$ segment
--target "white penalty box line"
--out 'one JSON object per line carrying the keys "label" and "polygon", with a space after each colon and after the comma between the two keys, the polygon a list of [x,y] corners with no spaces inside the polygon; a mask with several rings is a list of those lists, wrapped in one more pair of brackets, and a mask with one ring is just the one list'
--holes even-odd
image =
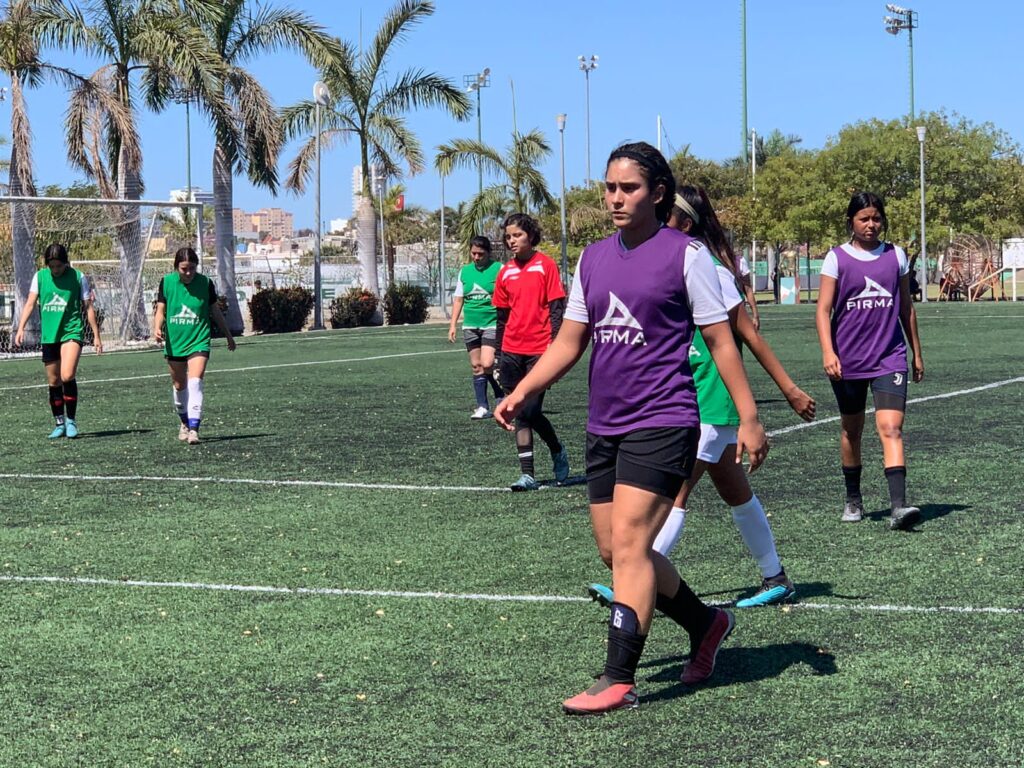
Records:
{"label": "white penalty box line", "polygon": [[[32,584],[89,587],[109,587],[187,590],[257,594],[285,595],[297,597],[361,597],[385,599],[427,599],[478,602],[512,603],[590,603],[591,598],[556,595],[464,593],[432,591],[363,590],[346,588],[286,587],[263,585],[244,585],[195,582],[179,582],[78,577],[0,575],[0,582],[15,584]],[[824,610],[854,612],[889,613],[1022,615],[1024,611],[1022,607],[968,606],[920,606],[885,604],[848,604],[797,602],[786,605],[783,609],[796,610]],[[713,603],[713,605],[729,605],[729,603]]]}

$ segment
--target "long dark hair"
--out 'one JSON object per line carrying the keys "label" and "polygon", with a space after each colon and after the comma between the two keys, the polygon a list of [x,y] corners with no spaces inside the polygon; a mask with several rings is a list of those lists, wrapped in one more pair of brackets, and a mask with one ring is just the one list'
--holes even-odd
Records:
{"label": "long dark hair", "polygon": [[889,225],[883,199],[877,194],[866,191],[854,193],[847,208],[846,219],[847,232],[852,238],[852,219],[860,211],[866,208],[876,208],[882,220],[882,229],[880,241],[884,241]]}
{"label": "long dark hair", "polygon": [[[710,201],[705,190],[701,186],[683,185],[678,189],[678,194],[692,210],[688,211],[680,206],[675,206],[673,213],[679,218],[688,217],[693,223],[688,234],[702,241],[720,264],[731,272],[735,280],[740,281],[737,257]],[[693,212],[698,216],[695,220]]]}
{"label": "long dark hair", "polygon": [[606,168],[616,159],[628,159],[636,162],[640,169],[641,174],[647,182],[649,191],[653,192],[658,185],[664,185],[665,193],[661,201],[656,204],[655,211],[657,220],[662,223],[667,222],[671,213],[676,189],[676,183],[670,167],[661,152],[647,142],[635,142],[621,145],[612,151],[606,164]]}
{"label": "long dark hair", "polygon": [[198,266],[199,260],[197,253],[190,247],[182,247],[177,250],[174,257],[174,268],[176,271],[181,263],[187,261]]}

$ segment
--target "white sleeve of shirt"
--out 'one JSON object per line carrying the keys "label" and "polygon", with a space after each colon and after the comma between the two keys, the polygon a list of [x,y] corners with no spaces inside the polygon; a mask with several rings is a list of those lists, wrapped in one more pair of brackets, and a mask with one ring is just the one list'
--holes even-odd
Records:
{"label": "white sleeve of shirt", "polygon": [[581,323],[589,323],[589,317],[582,287],[581,278],[582,264],[587,252],[583,251],[579,260],[573,277],[570,291],[563,317]]}
{"label": "white sleeve of shirt", "polygon": [[740,276],[745,278],[751,274],[751,270],[748,262],[746,258],[741,255],[739,259],[739,270]]}
{"label": "white sleeve of shirt", "polygon": [[80,281],[81,289],[80,297],[82,301],[91,300],[91,287],[88,278],[83,274]]}
{"label": "white sleeve of shirt", "polygon": [[716,268],[710,253],[704,245],[692,245],[688,247],[684,262],[684,280],[694,323],[698,326],[708,325],[728,320],[728,314]]}
{"label": "white sleeve of shirt", "polygon": [[834,252],[830,249],[824,258],[821,270],[821,275],[827,276],[832,278],[838,280],[838,260]]}
{"label": "white sleeve of shirt", "polygon": [[38,297],[39,291],[39,287],[38,272],[33,274],[29,289],[29,293],[35,293]]}
{"label": "white sleeve of shirt", "polygon": [[909,261],[904,250],[899,245],[894,245],[899,267],[899,276],[901,278],[909,273]]}
{"label": "white sleeve of shirt", "polygon": [[730,310],[743,303],[743,298],[739,292],[734,277],[730,271],[724,267],[717,264],[715,266],[719,281],[726,309]]}
{"label": "white sleeve of shirt", "polygon": [[455,297],[464,297],[464,289],[463,284],[461,278],[461,270],[459,274],[458,273],[455,289],[453,295]]}

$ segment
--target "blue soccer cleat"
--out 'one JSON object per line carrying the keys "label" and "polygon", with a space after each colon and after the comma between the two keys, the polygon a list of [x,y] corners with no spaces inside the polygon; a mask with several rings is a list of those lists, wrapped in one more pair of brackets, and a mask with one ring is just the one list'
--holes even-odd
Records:
{"label": "blue soccer cleat", "polygon": [[65,424],[58,424],[49,435],[47,439],[58,439],[65,436]]}
{"label": "blue soccer cleat", "polygon": [[65,433],[67,438],[73,439],[78,437],[79,433],[75,420],[67,418],[65,422]]}
{"label": "blue soccer cleat", "polygon": [[510,489],[514,492],[534,491],[540,488],[539,484],[531,475],[523,473],[514,483],[511,484]]}
{"label": "blue soccer cleat", "polygon": [[779,575],[764,579],[760,590],[750,597],[737,601],[736,608],[747,608],[780,604],[789,601],[797,594],[793,584],[783,571]]}
{"label": "blue soccer cleat", "polygon": [[598,583],[591,583],[587,589],[588,593],[593,600],[597,602],[603,607],[608,608],[614,601],[614,593],[611,587]]}
{"label": "blue soccer cleat", "polygon": [[561,484],[568,479],[570,471],[569,461],[567,451],[563,445],[561,450],[553,456],[553,467],[556,483]]}

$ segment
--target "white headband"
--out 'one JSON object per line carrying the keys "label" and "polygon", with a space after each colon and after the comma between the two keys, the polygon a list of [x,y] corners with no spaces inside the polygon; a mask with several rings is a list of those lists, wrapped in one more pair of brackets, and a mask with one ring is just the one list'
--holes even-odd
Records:
{"label": "white headband", "polygon": [[689,202],[684,199],[679,193],[675,194],[674,202],[675,206],[681,209],[687,216],[693,220],[694,224],[700,224],[700,216]]}

